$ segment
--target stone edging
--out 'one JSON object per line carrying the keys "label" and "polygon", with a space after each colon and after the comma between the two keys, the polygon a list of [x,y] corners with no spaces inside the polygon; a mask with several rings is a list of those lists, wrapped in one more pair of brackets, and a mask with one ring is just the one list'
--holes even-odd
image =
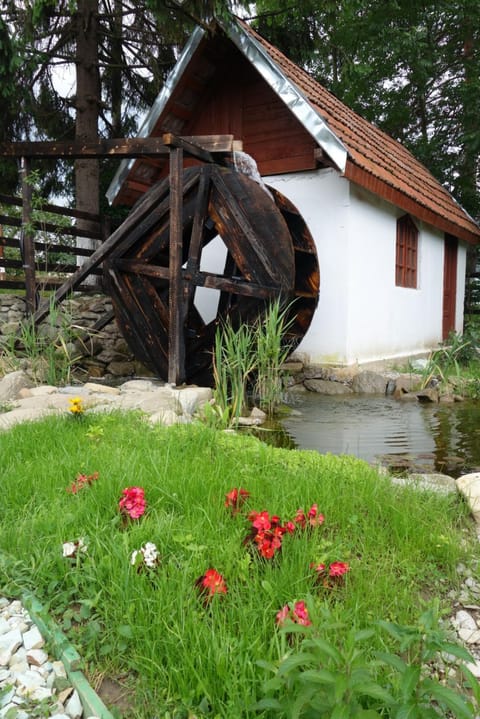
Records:
{"label": "stone edging", "polygon": [[55,624],[39,601],[30,593],[25,593],[21,600],[29,613],[32,620],[36,625],[53,653],[64,664],[68,678],[72,685],[78,692],[84,710],[85,716],[101,719],[115,719],[111,713],[93,689],[80,669],[83,661],[75,648],[69,643],[67,637]]}

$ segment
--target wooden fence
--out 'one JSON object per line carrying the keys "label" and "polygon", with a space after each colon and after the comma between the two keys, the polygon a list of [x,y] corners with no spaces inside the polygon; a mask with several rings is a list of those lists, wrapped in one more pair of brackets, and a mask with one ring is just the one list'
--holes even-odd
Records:
{"label": "wooden fence", "polygon": [[[0,290],[25,290],[27,309],[31,315],[38,307],[40,292],[55,290],[65,282],[66,277],[74,273],[85,259],[89,258],[98,244],[104,240],[108,231],[106,222],[96,215],[47,203],[39,204],[37,200],[34,207],[21,198],[0,194]],[[86,283],[78,289],[84,292],[98,291],[102,270],[98,268],[91,272],[99,281]],[[79,246],[78,238],[86,239],[93,245],[92,249]],[[88,222],[89,229],[80,228],[75,223],[79,221]]]}

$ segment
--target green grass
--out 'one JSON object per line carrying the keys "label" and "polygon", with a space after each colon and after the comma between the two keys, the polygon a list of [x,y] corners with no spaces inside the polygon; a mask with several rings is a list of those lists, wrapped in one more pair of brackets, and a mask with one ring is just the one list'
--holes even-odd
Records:
{"label": "green grass", "polygon": [[[0,530],[0,591],[15,596],[30,588],[64,627],[87,663],[87,671],[129,675],[136,692],[134,717],[181,717],[180,707],[189,708],[198,716],[247,718],[261,716],[249,707],[261,697],[264,675],[255,662],[262,660],[278,662],[286,650],[285,639],[275,628],[275,613],[288,602],[307,598],[314,614],[328,605],[332,619],[331,637],[339,638],[333,624],[361,628],[380,618],[405,624],[417,621],[425,603],[456,586],[456,565],[460,560],[468,563],[475,550],[467,508],[458,496],[441,496],[393,486],[360,459],[273,448],[250,437],[226,434],[198,424],[168,428],[150,426],[138,414],[86,415],[76,418],[69,415],[17,426],[0,436],[2,495]],[[286,522],[300,506],[306,510],[316,501],[326,522],[314,531],[285,536],[281,557],[270,563],[251,555],[241,543],[250,527],[242,514],[232,517],[225,507],[225,493],[238,486],[252,493],[246,508],[278,514]],[[351,568],[344,585],[332,590],[315,588],[310,562],[348,561]],[[117,506],[123,489],[128,486],[143,486],[148,507],[145,516],[124,526]],[[228,594],[215,596],[207,608],[200,602],[195,580],[212,566],[226,578]],[[137,573],[129,562],[131,552],[150,540],[158,546],[162,561],[153,575]],[[76,562],[62,557],[62,543],[85,537],[89,551]],[[97,481],[74,496],[65,490],[79,473],[100,473]]]}

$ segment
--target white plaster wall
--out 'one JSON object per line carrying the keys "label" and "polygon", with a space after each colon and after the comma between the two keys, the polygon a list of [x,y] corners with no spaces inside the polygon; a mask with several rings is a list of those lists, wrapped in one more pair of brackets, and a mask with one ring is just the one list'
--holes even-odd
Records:
{"label": "white plaster wall", "polygon": [[352,300],[350,307],[348,330],[348,362],[362,362],[403,356],[427,350],[441,341],[442,324],[443,270],[443,234],[417,221],[419,232],[417,289],[395,286],[396,221],[404,212],[368,192],[352,186],[350,194],[351,200],[349,218],[351,265],[356,270],[350,272],[349,286]]}
{"label": "white plaster wall", "polygon": [[336,171],[328,169],[310,172],[271,176],[264,178],[267,184],[275,188],[292,201],[301,214],[315,240],[320,265],[320,294],[319,303],[308,332],[297,349],[297,354],[303,354],[309,362],[345,363],[347,356],[348,306],[348,290],[350,255],[348,245],[348,229],[349,183],[338,175]]}
{"label": "white plaster wall", "polygon": [[[352,185],[333,170],[320,171],[264,178],[267,183],[275,187],[293,202],[301,213],[316,242],[321,276],[319,304],[310,328],[296,351],[311,363],[333,363],[354,364],[405,356],[426,351],[436,346],[442,339],[443,266],[444,252],[444,234],[416,220],[419,231],[418,287],[414,289],[395,287],[395,264],[396,222],[402,211],[362,189]],[[458,331],[462,330],[465,259],[465,247],[459,244],[458,260],[456,321]]]}

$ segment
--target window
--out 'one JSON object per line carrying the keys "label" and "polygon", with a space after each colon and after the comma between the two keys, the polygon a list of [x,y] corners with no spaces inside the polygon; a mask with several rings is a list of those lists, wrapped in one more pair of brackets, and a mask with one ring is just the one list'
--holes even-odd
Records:
{"label": "window", "polygon": [[410,216],[405,215],[397,220],[396,251],[396,286],[415,288],[417,287],[418,240],[418,230]]}

